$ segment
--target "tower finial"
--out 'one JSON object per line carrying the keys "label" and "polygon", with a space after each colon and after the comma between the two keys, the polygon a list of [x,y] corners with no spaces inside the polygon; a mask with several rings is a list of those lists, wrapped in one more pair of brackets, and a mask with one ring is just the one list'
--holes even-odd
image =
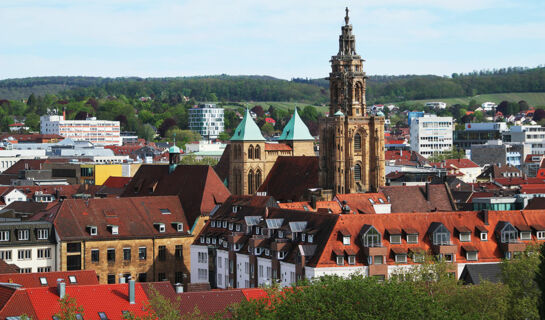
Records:
{"label": "tower finial", "polygon": [[345,20],[345,24],[348,25],[349,21],[349,10],[347,6],[345,10],[346,11]]}

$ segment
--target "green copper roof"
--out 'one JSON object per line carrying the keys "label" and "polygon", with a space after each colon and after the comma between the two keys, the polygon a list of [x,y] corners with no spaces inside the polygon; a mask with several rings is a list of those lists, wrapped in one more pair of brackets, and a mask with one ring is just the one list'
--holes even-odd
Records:
{"label": "green copper roof", "polygon": [[344,115],[340,110],[338,111],[333,115],[336,116],[344,116]]}
{"label": "green copper roof", "polygon": [[180,153],[180,151],[179,147],[178,147],[175,145],[171,146],[169,149],[169,153]]}
{"label": "green copper roof", "polygon": [[304,123],[298,114],[296,107],[294,113],[290,120],[284,128],[282,134],[278,140],[314,140],[313,136],[310,133],[308,127]]}
{"label": "green copper roof", "polygon": [[256,123],[253,120],[248,109],[247,108],[244,117],[237,127],[230,141],[266,141]]}

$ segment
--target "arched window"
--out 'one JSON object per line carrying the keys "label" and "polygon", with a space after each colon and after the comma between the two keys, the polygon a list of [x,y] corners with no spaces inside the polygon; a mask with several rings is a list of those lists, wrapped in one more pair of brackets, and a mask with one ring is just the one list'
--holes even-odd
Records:
{"label": "arched window", "polygon": [[254,157],[255,159],[259,159],[261,158],[260,153],[260,146],[258,145],[256,145],[254,153]]}
{"label": "arched window", "polygon": [[356,164],[354,170],[354,177],[356,181],[361,181],[361,166],[358,164]]}
{"label": "arched window", "polygon": [[253,159],[254,157],[254,148],[251,144],[248,149],[248,159]]}
{"label": "arched window", "polygon": [[254,174],[252,170],[250,170],[248,174],[248,192],[249,194],[253,194],[254,192]]}
{"label": "arched window", "polygon": [[362,102],[362,96],[363,92],[362,88],[361,83],[357,83],[356,85],[355,92],[355,100],[360,103]]}
{"label": "arched window", "polygon": [[256,172],[255,177],[255,186],[256,190],[259,188],[262,182],[262,175],[261,170],[258,169]]}
{"label": "arched window", "polygon": [[357,134],[354,137],[354,150],[359,151],[361,151],[361,135],[359,133],[355,133]]}

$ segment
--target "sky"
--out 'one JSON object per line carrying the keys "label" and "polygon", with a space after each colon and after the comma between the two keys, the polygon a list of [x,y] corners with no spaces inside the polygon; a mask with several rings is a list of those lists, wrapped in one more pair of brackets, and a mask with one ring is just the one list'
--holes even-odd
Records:
{"label": "sky", "polygon": [[226,74],[235,75],[268,75],[285,79],[296,77],[323,78],[330,72],[329,59],[338,51],[338,37],[344,22],[345,6],[350,7],[350,19],[356,38],[357,52],[366,60],[364,68],[369,75],[433,74],[440,75],[513,66],[533,67],[545,64],[545,1],[541,0],[234,0],[176,0],[0,0],[0,19],[2,27],[0,34],[0,79],[39,76],[48,76],[165,77]]}

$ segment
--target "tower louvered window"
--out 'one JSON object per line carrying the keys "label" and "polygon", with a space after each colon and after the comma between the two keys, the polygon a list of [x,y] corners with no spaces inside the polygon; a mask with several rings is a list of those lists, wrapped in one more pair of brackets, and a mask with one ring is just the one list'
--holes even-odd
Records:
{"label": "tower louvered window", "polygon": [[359,151],[361,151],[361,136],[358,132],[354,137],[354,150]]}
{"label": "tower louvered window", "polygon": [[356,164],[354,170],[354,179],[357,181],[361,181],[361,166],[358,164]]}

